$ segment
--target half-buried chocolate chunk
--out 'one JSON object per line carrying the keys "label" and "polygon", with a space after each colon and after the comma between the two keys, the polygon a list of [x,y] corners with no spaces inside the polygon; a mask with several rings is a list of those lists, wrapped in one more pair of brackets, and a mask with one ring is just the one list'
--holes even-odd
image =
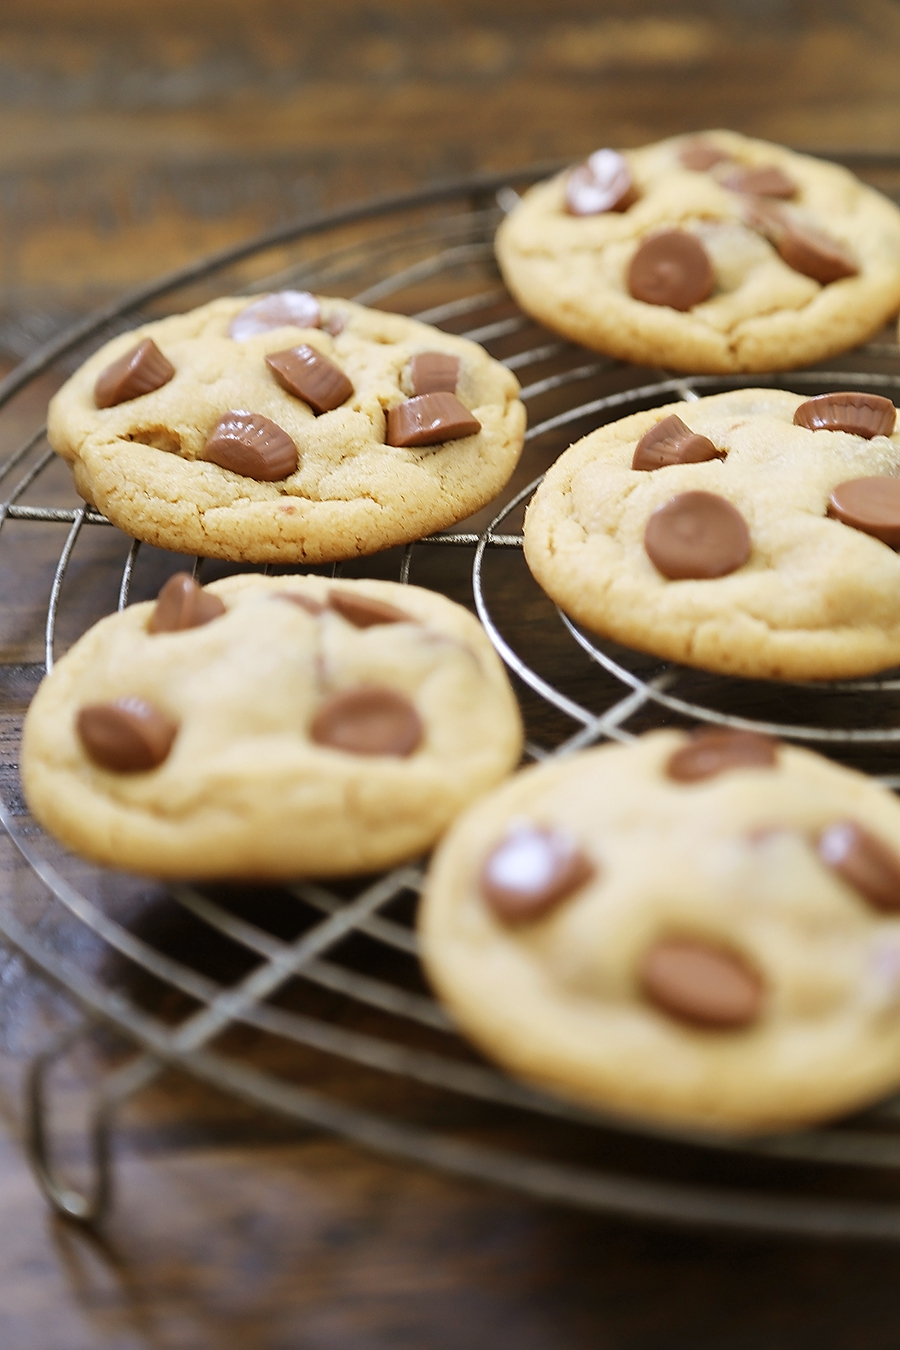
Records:
{"label": "half-buried chocolate chunk", "polygon": [[738,569],[749,559],[751,548],[749,530],[741,514],[730,502],[712,493],[696,491],[678,495],[652,513],[645,528],[644,545],[651,562],[668,579],[711,579],[726,575]]}
{"label": "half-buried chocolate chunk", "polygon": [[775,166],[756,168],[736,168],[723,175],[720,180],[724,186],[733,191],[770,198],[789,199],[795,196],[798,190],[797,185],[779,168]]}
{"label": "half-buried chocolate chunk", "polygon": [[458,381],[460,361],[458,357],[439,352],[422,352],[413,356],[410,363],[412,384],[415,396],[438,392],[455,393]]}
{"label": "half-buried chocolate chunk", "polygon": [[388,410],[386,440],[389,445],[401,448],[422,447],[471,436],[481,430],[481,424],[453,393],[439,391],[414,397]]}
{"label": "half-buried chocolate chunk", "polygon": [[821,832],[817,841],[817,850],[823,862],[861,895],[876,910],[884,912],[900,911],[900,857],[879,839],[853,821],[845,820],[834,823]]}
{"label": "half-buried chocolate chunk", "polygon": [[298,461],[298,452],[295,444],[285,431],[272,420],[260,414],[236,410],[225,414],[214,429],[205,446],[204,459],[236,473],[260,481],[281,481],[295,471]]}
{"label": "half-buried chocolate chunk", "polygon": [[178,725],[147,701],[137,697],[125,697],[112,702],[88,705],[79,710],[76,720],[76,730],[87,755],[100,767],[122,773],[147,771],[156,767],[167,758],[178,730]]}
{"label": "half-buried chocolate chunk", "polygon": [[205,590],[186,572],[180,572],[169,578],[160,591],[148,624],[148,632],[157,633],[181,631],[205,625],[225,613],[226,607],[219,597]]}
{"label": "half-buried chocolate chunk", "polygon": [[354,392],[352,382],[336,364],[307,344],[302,344],[296,347],[267,355],[264,359],[280,385],[288,392],[306,402],[317,416],[332,410],[343,404]]}
{"label": "half-buried chocolate chunk", "polygon": [[793,423],[813,431],[823,430],[848,432],[869,439],[879,435],[890,435],[895,427],[896,409],[891,400],[881,396],[853,391],[822,394],[812,398],[799,405],[794,414]]}
{"label": "half-buried chocolate chunk", "polygon": [[403,622],[413,622],[411,616],[395,606],[375,598],[340,589],[331,589],[328,594],[328,603],[331,609],[340,615],[355,627],[365,629],[370,627]]}
{"label": "half-buried chocolate chunk", "polygon": [[310,739],[318,744],[355,755],[381,755],[406,758],[420,746],[424,731],[418,712],[408,697],[390,688],[372,685],[353,688],[332,695],[317,710],[310,727]]}
{"label": "half-buried chocolate chunk", "polygon": [[708,779],[730,770],[746,768],[775,768],[778,756],[778,743],[770,737],[749,731],[729,728],[706,728],[693,733],[689,741],[671,755],[665,766],[665,773],[669,779],[682,783],[692,783]]}
{"label": "half-buried chocolate chunk", "polygon": [[108,408],[136,398],[162,387],[175,376],[175,368],[150,338],[146,338],[101,372],[94,386],[94,397],[97,408]]}
{"label": "half-buried chocolate chunk", "polygon": [[706,299],[714,287],[714,274],[710,260],[703,246],[695,236],[685,231],[674,229],[652,235],[643,241],[633,256],[627,274],[628,290],[632,297],[645,303],[669,307],[684,312]]}
{"label": "half-buried chocolate chunk", "polygon": [[622,155],[612,149],[604,148],[593,153],[584,163],[577,166],[571,171],[567,180],[565,199],[566,210],[573,215],[588,216],[611,211],[623,212],[637,200],[638,196],[627,161]]}
{"label": "half-buried chocolate chunk", "polygon": [[679,159],[683,166],[693,171],[702,172],[707,171],[715,165],[729,159],[729,155],[709,141],[702,138],[695,138],[684,143],[679,150]]}
{"label": "half-buried chocolate chunk", "polygon": [[831,493],[828,505],[828,514],[850,527],[873,536],[893,548],[900,548],[900,479],[884,476],[876,476],[849,480],[838,484]]}
{"label": "half-buried chocolate chunk", "polygon": [[301,328],[316,328],[320,326],[321,314],[318,300],[311,293],[291,290],[286,290],[266,295],[251,303],[232,319],[228,332],[231,339],[243,341],[262,333],[286,326]]}
{"label": "half-buried chocolate chunk", "polygon": [[744,213],[747,224],[770,239],[785,262],[795,270],[825,285],[849,276],[858,275],[857,262],[845,247],[826,233],[806,223],[802,223],[775,202],[758,196],[748,198]]}
{"label": "half-buried chocolate chunk", "polygon": [[274,598],[286,601],[314,616],[322,615],[329,606],[302,592],[283,591],[275,593]]}
{"label": "half-buried chocolate chunk", "polygon": [[518,922],[536,919],[584,885],[596,874],[596,868],[571,837],[561,831],[546,827],[523,824],[513,828],[490,852],[484,862],[479,879],[480,890],[491,909],[505,922]]}
{"label": "half-buried chocolate chunk", "polygon": [[762,1011],[764,991],[760,977],[737,952],[690,937],[671,937],[659,940],[645,952],[639,966],[638,981],[645,998],[668,1015],[694,1026],[712,1029],[734,1030],[750,1026],[757,1021]]}
{"label": "half-buried chocolate chunk", "polygon": [[725,452],[718,449],[707,437],[693,432],[677,415],[672,414],[658,422],[643,435],[636,446],[632,463],[632,469],[650,471],[670,465],[701,462],[725,458]]}

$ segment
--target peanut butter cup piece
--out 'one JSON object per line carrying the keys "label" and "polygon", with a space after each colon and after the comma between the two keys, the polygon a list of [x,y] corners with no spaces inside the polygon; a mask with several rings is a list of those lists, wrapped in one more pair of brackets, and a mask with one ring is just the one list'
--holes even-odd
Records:
{"label": "peanut butter cup piece", "polygon": [[315,743],[355,755],[383,755],[406,758],[420,746],[424,731],[418,712],[408,697],[390,688],[372,685],[353,688],[331,695],[319,708],[310,726],[310,737]]}
{"label": "peanut butter cup piece", "polygon": [[848,432],[869,439],[879,435],[889,436],[895,427],[896,409],[891,400],[881,396],[857,392],[837,392],[816,396],[799,405],[794,414],[793,423],[814,431],[823,430]]}
{"label": "peanut butter cup piece", "polygon": [[877,538],[892,548],[900,548],[900,479],[882,476],[848,480],[839,484],[831,492],[828,507],[828,514],[850,527]]}
{"label": "peanut butter cup piece", "polygon": [[597,871],[572,838],[562,831],[546,827],[523,824],[513,828],[488,854],[480,873],[479,886],[484,899],[501,920],[510,923],[532,920],[541,916],[591,880]]}
{"label": "peanut butter cup piece", "polygon": [[651,562],[668,579],[711,579],[726,575],[740,568],[749,559],[751,548],[749,530],[740,512],[729,502],[716,494],[695,491],[678,495],[652,513],[645,528],[644,545]]}
{"label": "peanut butter cup piece", "polygon": [[665,773],[669,779],[682,783],[691,783],[705,780],[734,769],[751,768],[775,768],[778,760],[778,743],[773,738],[750,731],[728,728],[704,728],[693,733],[688,741],[671,755],[665,766]]}
{"label": "peanut butter cup piece", "polygon": [[736,168],[723,175],[720,181],[726,187],[733,191],[769,198],[789,199],[797,195],[798,187],[780,168],[773,166],[757,168]]}
{"label": "peanut butter cup piece", "polygon": [[632,469],[650,471],[670,465],[701,462],[725,458],[725,452],[720,450],[706,437],[692,431],[677,414],[671,414],[654,425],[639,440],[633,456]]}
{"label": "peanut butter cup piece", "polygon": [[284,430],[273,421],[261,414],[236,410],[227,413],[222,417],[207,441],[204,452],[205,459],[233,472],[258,481],[282,481],[297,469],[298,457],[296,445]]}
{"label": "peanut butter cup piece", "polygon": [[148,624],[148,632],[153,633],[182,631],[207,624],[226,612],[226,607],[219,597],[205,590],[186,572],[179,572],[169,578],[160,591]]}
{"label": "peanut butter cup piece", "polygon": [[775,241],[777,250],[784,261],[795,270],[825,285],[858,274],[858,266],[847,250],[838,242],[821,230],[792,221],[787,221],[787,227]]}
{"label": "peanut butter cup piece", "polygon": [[685,231],[674,229],[653,235],[643,241],[633,256],[628,269],[627,284],[632,297],[645,303],[669,307],[684,312],[706,299],[714,287],[714,274],[710,260],[703,246],[695,236]]}
{"label": "peanut butter cup piece", "polygon": [[823,862],[861,895],[875,909],[882,912],[897,912],[900,908],[900,857],[879,839],[854,821],[844,819],[829,826],[818,836],[817,850]]}
{"label": "peanut butter cup piece", "polygon": [[237,341],[243,341],[268,331],[287,326],[309,329],[320,327],[321,313],[318,300],[311,293],[292,290],[285,290],[266,295],[252,302],[232,319],[228,332],[230,337]]}
{"label": "peanut butter cup piece", "polygon": [[126,773],[147,771],[158,766],[167,758],[178,730],[177,724],[148,702],[138,697],[125,697],[112,702],[88,705],[79,710],[76,720],[76,730],[86,753],[98,766],[115,772]]}
{"label": "peanut butter cup piece", "polygon": [[639,966],[638,981],[645,998],[659,1009],[678,1020],[701,1028],[734,1030],[750,1026],[760,1018],[764,996],[763,985],[758,975],[738,953],[718,945],[687,937],[670,937],[659,940],[644,953]]}
{"label": "peanut butter cup piece", "polygon": [[637,200],[638,196],[627,161],[622,155],[611,149],[605,148],[594,152],[585,162],[573,168],[567,179],[565,200],[566,210],[573,215],[588,216],[611,211],[624,212]]}
{"label": "peanut butter cup piece", "polygon": [[320,415],[341,406],[354,392],[352,384],[346,375],[336,364],[307,344],[302,344],[296,347],[267,355],[264,359],[278,382],[286,391],[307,403],[316,415]]}
{"label": "peanut butter cup piece", "polygon": [[328,594],[328,603],[331,609],[339,614],[354,626],[361,629],[382,625],[413,621],[410,615],[389,603],[353,592],[337,589],[331,589]]}
{"label": "peanut butter cup piece", "polygon": [[439,391],[414,397],[388,410],[386,444],[402,448],[428,446],[470,436],[481,430],[481,424],[453,393]]}
{"label": "peanut butter cup piece", "polygon": [[695,138],[684,143],[679,150],[679,158],[682,165],[692,171],[703,172],[724,161],[728,160],[730,156],[716,146],[710,141],[703,138]]}
{"label": "peanut butter cup piece", "polygon": [[439,392],[455,393],[458,381],[460,361],[458,357],[439,352],[422,352],[413,356],[410,363],[412,385],[416,396]]}
{"label": "peanut butter cup piece", "polygon": [[146,338],[101,372],[94,386],[94,397],[97,408],[108,408],[147,394],[167,384],[175,374],[175,369],[151,338]]}

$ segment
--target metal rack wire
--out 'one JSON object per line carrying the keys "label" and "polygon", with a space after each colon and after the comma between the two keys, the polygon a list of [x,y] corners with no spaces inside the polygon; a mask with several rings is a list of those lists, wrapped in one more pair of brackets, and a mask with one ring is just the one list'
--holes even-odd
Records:
{"label": "metal rack wire", "polygon": [[[588,1210],[663,1221],[796,1234],[900,1239],[900,1099],[833,1128],[749,1141],[666,1129],[593,1113],[518,1084],[471,1054],[420,979],[412,911],[423,873],[415,864],[348,888],[301,883],[270,893],[266,921],[234,891],[178,884],[167,889],[179,921],[227,945],[242,961],[238,975],[215,973],[193,954],[154,940],[110,901],[108,879],[67,857],[30,821],[12,779],[0,793],[0,819],[28,882],[46,896],[44,919],[35,925],[15,886],[0,903],[0,937],[76,1007],[80,1017],[32,1058],[26,1078],[26,1147],[50,1203],[69,1217],[96,1222],[111,1201],[110,1139],[119,1107],[167,1068],[176,1068],[235,1097],[391,1156]],[[630,411],[741,384],[774,383],[809,391],[844,385],[900,394],[900,350],[888,340],[853,353],[845,367],[742,380],[639,372],[582,350],[538,328],[511,303],[494,269],[490,241],[502,207],[537,170],[517,177],[476,179],[307,221],[208,260],[131,296],[40,350],[0,385],[0,410],[50,374],[63,374],[111,335],[144,317],[182,309],[213,294],[296,285],[395,306],[484,343],[522,379],[531,422],[522,474],[493,516],[353,567],[445,587],[457,597],[470,562],[475,607],[497,649],[522,684],[531,757],[538,759],[680,719],[758,728],[813,744],[898,786],[892,749],[900,739],[898,674],[825,686],[763,686],[666,665],[591,638],[539,595],[522,561],[518,517],[547,463],[576,435]],[[43,664],[104,610],[153,593],[160,577],[183,563],[120,537],[115,562],[106,548],[88,559],[98,586],[88,605],[72,577],[87,542],[112,530],[95,509],[74,499],[39,426],[0,465],[0,545],[13,521],[65,531],[62,546],[43,543],[47,594],[43,623]],[[48,1078],[54,1064],[97,1026],[112,1028],[130,1052],[106,1073],[94,1092],[89,1123],[90,1184],[77,1190],[55,1165],[48,1111]],[[301,1080],[309,1056],[351,1066],[350,1085],[330,1093]],[[287,1050],[278,1071],[235,1049],[229,1037],[235,1028],[251,1029],[260,1043]],[[391,1111],[373,1111],[355,1082],[395,1085]],[[36,680],[42,662],[21,662],[20,643],[0,642],[0,672],[18,661]],[[74,953],[71,934],[90,934],[92,959]],[[137,993],[135,980],[148,979],[165,1000]],[[497,603],[513,584],[520,604]]]}

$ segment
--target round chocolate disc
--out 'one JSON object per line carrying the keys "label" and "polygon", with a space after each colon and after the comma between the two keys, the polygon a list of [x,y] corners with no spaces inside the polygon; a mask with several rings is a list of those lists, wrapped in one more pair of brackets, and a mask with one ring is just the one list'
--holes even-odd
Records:
{"label": "round chocolate disc", "polygon": [[84,706],[77,712],[76,730],[86,754],[100,767],[118,773],[146,772],[156,767],[167,759],[178,730],[178,725],[147,700],[134,696],[127,696],[111,702]]}
{"label": "round chocolate disc", "polygon": [[770,768],[777,764],[777,742],[770,737],[750,731],[723,727],[704,729],[693,733],[689,741],[674,752],[667,762],[665,770],[667,777],[675,781],[684,783],[701,781],[718,775],[729,770],[749,767]]}
{"label": "round chocolate disc", "polygon": [[851,527],[875,537],[893,548],[900,548],[900,479],[884,476],[877,476],[848,480],[837,485],[829,497],[828,514]]}
{"label": "round chocolate disc", "polygon": [[526,824],[513,828],[488,854],[480,873],[480,890],[491,909],[505,922],[527,921],[539,917],[582,886],[595,874],[595,868],[571,837],[559,830]]}
{"label": "round chocolate disc", "polygon": [[714,944],[687,937],[671,937],[656,942],[643,956],[637,975],[645,997],[659,1009],[680,1021],[711,1029],[739,1029],[750,1025],[760,1017],[764,993],[761,979],[737,953]]}
{"label": "round chocolate disc", "polygon": [[644,545],[651,562],[667,579],[712,579],[734,572],[749,559],[751,548],[750,534],[744,518],[732,504],[718,495],[701,491],[680,494],[652,513],[645,529]]}
{"label": "round chocolate disc", "polygon": [[710,260],[703,246],[695,236],[685,231],[674,229],[652,235],[643,241],[633,256],[628,269],[627,284],[632,297],[645,303],[670,307],[683,312],[705,300],[714,288],[714,274]]}
{"label": "round chocolate disc", "polygon": [[310,726],[310,737],[315,743],[355,755],[383,755],[407,758],[419,747],[425,731],[416,708],[407,696],[388,687],[369,685],[362,685],[335,694],[326,700],[317,711]]}

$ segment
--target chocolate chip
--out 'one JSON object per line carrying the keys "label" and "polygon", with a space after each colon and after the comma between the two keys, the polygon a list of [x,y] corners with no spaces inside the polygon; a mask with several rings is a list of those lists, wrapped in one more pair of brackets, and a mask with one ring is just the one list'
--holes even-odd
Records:
{"label": "chocolate chip", "polygon": [[828,514],[850,527],[875,537],[893,548],[900,548],[900,479],[883,476],[877,476],[844,481],[834,488],[829,498]]}
{"label": "chocolate chip", "polygon": [[205,446],[204,459],[236,473],[260,481],[281,481],[295,471],[299,459],[296,445],[281,427],[264,415],[235,410],[225,414],[214,429]]}
{"label": "chocolate chip", "polygon": [[799,405],[794,414],[793,423],[814,431],[823,430],[848,432],[870,439],[878,435],[890,435],[895,427],[896,409],[891,400],[881,396],[856,392],[839,392],[816,396]]}
{"label": "chocolate chip", "polygon": [[331,589],[328,596],[329,606],[354,626],[361,629],[400,622],[414,622],[409,614],[386,602],[353,592]]}
{"label": "chocolate chip", "polygon": [[146,771],[156,767],[167,758],[178,730],[177,724],[148,702],[138,697],[125,697],[112,702],[84,706],[77,714],[76,729],[87,755],[100,767],[122,773]]}
{"label": "chocolate chip", "polygon": [[117,405],[149,393],[167,384],[175,374],[175,368],[163,354],[152,339],[146,338],[107,367],[99,376],[94,386],[94,397],[97,408],[105,408]]}
{"label": "chocolate chip", "polygon": [[436,392],[444,392],[455,393],[458,381],[460,361],[458,357],[438,352],[423,352],[413,356],[410,363],[412,383],[415,395],[423,395]]}
{"label": "chocolate chip", "polygon": [[676,414],[671,414],[657,423],[646,432],[637,443],[631,467],[636,470],[649,471],[676,464],[693,463],[725,458],[725,452],[717,448],[707,437],[693,432]]}
{"label": "chocolate chip", "polygon": [[758,202],[749,210],[748,219],[771,239],[782,259],[792,268],[824,285],[859,273],[856,262],[843,246],[824,232],[790,219],[774,205]]}
{"label": "chocolate chip", "polygon": [[418,712],[408,697],[390,688],[378,686],[360,686],[331,695],[322,705],[314,716],[310,729],[310,737],[315,743],[356,755],[383,755],[405,758],[412,754],[422,742],[424,731]]}
{"label": "chocolate chip", "polygon": [[287,326],[306,329],[319,327],[321,320],[320,306],[315,296],[308,292],[285,290],[264,296],[250,304],[232,319],[228,332],[230,337],[237,341],[243,341],[268,331]]}
{"label": "chocolate chip", "polygon": [[345,402],[354,392],[353,386],[347,376],[335,363],[305,343],[297,347],[266,355],[265,360],[280,385],[288,392],[306,402],[317,415],[333,410]]}
{"label": "chocolate chip", "polygon": [[388,410],[386,440],[389,445],[402,448],[427,446],[470,436],[481,430],[481,425],[468,409],[451,393],[439,391],[414,397]]}
{"label": "chocolate chip", "polygon": [[181,631],[205,625],[226,612],[226,607],[220,598],[200,587],[188,573],[180,572],[170,577],[159,593],[155,607],[148,623],[148,632],[153,633]]}
{"label": "chocolate chip", "polygon": [[592,879],[597,870],[571,837],[561,831],[545,827],[523,824],[513,828],[489,853],[481,870],[479,884],[482,895],[499,918],[507,922],[525,921],[538,918]]}
{"label": "chocolate chip", "polygon": [[821,832],[817,841],[817,850],[822,861],[860,894],[878,911],[893,912],[900,910],[900,857],[879,839],[853,821],[846,820],[834,823]]}
{"label": "chocolate chip", "polygon": [[713,1029],[741,1029],[757,1021],[762,1011],[763,987],[758,975],[741,956],[732,950],[692,938],[671,937],[660,940],[645,952],[639,966],[638,980],[644,996],[659,1009],[677,1019],[696,1026]]}
{"label": "chocolate chip", "polygon": [[328,605],[300,592],[285,591],[276,593],[274,598],[287,601],[313,615],[318,616],[326,611]]}
{"label": "chocolate chip", "polygon": [[347,320],[345,315],[335,310],[322,325],[323,330],[333,337],[339,336],[345,329]]}
{"label": "chocolate chip", "polygon": [[653,235],[643,241],[633,256],[628,271],[628,288],[632,297],[645,303],[670,307],[683,312],[706,299],[714,287],[714,274],[709,257],[698,239],[685,231],[674,229]]}
{"label": "chocolate chip", "polygon": [[678,495],[652,513],[645,529],[644,545],[651,562],[668,579],[709,579],[724,576],[740,568],[749,559],[751,547],[749,531],[741,513],[724,498],[708,492],[696,491]]}
{"label": "chocolate chip", "polygon": [[703,172],[730,158],[728,154],[717,147],[711,142],[702,138],[697,138],[684,143],[679,150],[679,158],[683,166],[693,171]]}
{"label": "chocolate chip", "polygon": [[750,768],[775,768],[778,757],[778,743],[770,737],[749,731],[729,728],[706,728],[692,733],[691,738],[671,755],[665,766],[666,777],[683,784],[702,781],[733,769]]}
{"label": "chocolate chip", "polygon": [[795,196],[798,190],[797,186],[779,167],[770,166],[757,168],[737,168],[724,175],[720,180],[724,186],[734,191],[763,197],[789,199]]}
{"label": "chocolate chip", "polygon": [[579,216],[588,216],[611,211],[623,212],[633,205],[638,196],[627,161],[622,155],[611,149],[605,148],[595,152],[583,163],[570,172],[566,186],[565,206],[568,213]]}

